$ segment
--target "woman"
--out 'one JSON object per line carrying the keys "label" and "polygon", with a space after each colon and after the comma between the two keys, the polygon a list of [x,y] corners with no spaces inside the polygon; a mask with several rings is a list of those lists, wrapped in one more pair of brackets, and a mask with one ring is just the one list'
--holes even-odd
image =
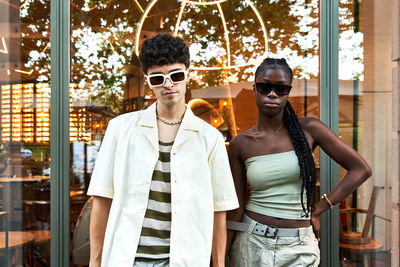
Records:
{"label": "woman", "polygon": [[[228,254],[230,252],[230,266],[318,266],[320,260],[318,242],[320,227],[320,215],[348,196],[371,175],[370,167],[360,155],[336,136],[325,124],[315,118],[298,118],[288,100],[292,79],[292,71],[284,59],[267,58],[257,69],[255,75],[254,95],[258,109],[258,122],[254,127],[234,138],[229,144],[229,157],[240,206],[241,207],[228,213]],[[312,152],[318,146],[347,171],[340,183],[328,194],[324,194],[321,200],[313,205],[311,202],[316,184],[316,172]]]}

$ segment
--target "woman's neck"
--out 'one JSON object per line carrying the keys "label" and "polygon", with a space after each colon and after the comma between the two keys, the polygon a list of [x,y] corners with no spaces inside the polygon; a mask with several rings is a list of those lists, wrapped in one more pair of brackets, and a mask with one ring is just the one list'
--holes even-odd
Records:
{"label": "woman's neck", "polygon": [[265,114],[259,113],[257,124],[257,129],[260,130],[264,130],[269,131],[274,130],[281,126],[283,123],[283,111],[282,113],[278,114],[275,116],[266,116]]}

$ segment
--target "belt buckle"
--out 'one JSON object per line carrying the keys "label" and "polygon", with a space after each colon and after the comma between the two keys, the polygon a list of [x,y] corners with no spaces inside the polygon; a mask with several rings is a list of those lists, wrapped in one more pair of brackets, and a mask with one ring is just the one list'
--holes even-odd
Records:
{"label": "belt buckle", "polygon": [[274,240],[277,236],[278,232],[278,228],[269,226],[267,226],[264,236],[270,238],[274,238]]}

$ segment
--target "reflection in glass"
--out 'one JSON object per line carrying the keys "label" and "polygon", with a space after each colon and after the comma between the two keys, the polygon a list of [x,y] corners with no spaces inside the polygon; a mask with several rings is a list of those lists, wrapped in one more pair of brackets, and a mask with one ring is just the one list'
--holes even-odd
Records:
{"label": "reflection in glass", "polygon": [[[137,54],[143,41],[161,32],[166,32],[180,36],[189,44],[192,62],[187,93],[185,97],[186,101],[195,114],[221,131],[227,143],[235,136],[253,126],[258,118],[252,90],[255,68],[266,56],[287,58],[294,71],[293,89],[291,95],[291,101],[298,114],[319,118],[319,0],[289,1],[201,1],[179,1],[161,0],[104,2],[105,1],[71,1],[71,107],[70,114],[71,126],[70,130],[71,154],[71,230],[75,241],[72,248],[73,262],[77,264],[87,264],[89,256],[86,249],[85,234],[88,239],[88,223],[77,218],[87,218],[91,205],[82,208],[87,200],[86,191],[99,147],[110,119],[122,113],[144,109],[155,101],[155,97],[145,81]],[[318,167],[319,155],[316,151],[315,156]]]}
{"label": "reflection in glass", "polygon": [[[0,4],[0,141],[0,266],[31,266],[39,263],[46,267],[49,263],[50,253],[49,245],[50,239],[50,110],[50,87],[49,12],[49,1],[22,1],[4,0]],[[6,245],[5,238],[8,234],[8,249],[3,247]]]}
{"label": "reflection in glass", "polygon": [[[339,135],[342,140],[351,145],[366,159],[373,171],[373,176],[368,180],[349,197],[340,204],[340,220],[342,232],[340,234],[340,252],[341,262],[346,265],[357,264],[361,266],[390,266],[391,236],[391,228],[390,224],[391,212],[390,202],[391,194],[391,181],[388,164],[391,160],[391,141],[387,133],[391,132],[392,97],[391,84],[391,15],[390,4],[371,0],[364,1],[352,0],[340,0],[339,13]],[[344,174],[344,169],[339,169],[340,179]]]}

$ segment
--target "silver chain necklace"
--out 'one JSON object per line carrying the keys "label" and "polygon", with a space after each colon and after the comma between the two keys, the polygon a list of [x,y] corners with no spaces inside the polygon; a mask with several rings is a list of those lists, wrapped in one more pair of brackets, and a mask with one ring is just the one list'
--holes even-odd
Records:
{"label": "silver chain necklace", "polygon": [[176,125],[182,122],[182,119],[181,119],[177,121],[172,121],[166,120],[162,118],[157,115],[158,116],[156,116],[158,120],[168,125]]}

